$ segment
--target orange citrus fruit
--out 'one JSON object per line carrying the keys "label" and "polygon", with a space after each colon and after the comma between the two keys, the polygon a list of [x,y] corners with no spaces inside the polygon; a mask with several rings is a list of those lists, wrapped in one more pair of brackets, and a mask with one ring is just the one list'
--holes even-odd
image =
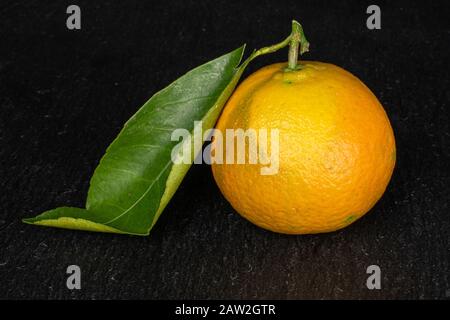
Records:
{"label": "orange citrus fruit", "polygon": [[[303,234],[329,232],[346,227],[369,211],[381,197],[387,187],[395,165],[396,153],[393,131],[385,111],[375,95],[357,78],[350,73],[332,64],[310,61],[302,61],[302,67],[295,71],[287,71],[285,63],[273,64],[258,70],[241,83],[228,101],[216,126],[223,134],[223,146],[227,145],[225,129],[278,130],[278,173],[269,175],[261,175],[261,168],[268,166],[261,164],[212,163],[212,169],[214,177],[222,193],[237,212],[256,225],[272,231],[290,234]],[[247,161],[249,148],[245,148],[246,157]]]}

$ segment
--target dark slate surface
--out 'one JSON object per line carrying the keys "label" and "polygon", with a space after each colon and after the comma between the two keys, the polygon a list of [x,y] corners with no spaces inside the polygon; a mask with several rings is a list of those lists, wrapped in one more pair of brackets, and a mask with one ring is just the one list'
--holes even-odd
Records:
{"label": "dark slate surface", "polygon": [[[450,296],[449,261],[449,162],[450,158],[449,101],[449,11],[444,2],[422,1],[422,5],[408,1],[378,2],[382,10],[382,30],[372,31],[365,28],[367,1],[292,1],[288,3],[261,1],[251,1],[246,4],[209,3],[205,1],[76,1],[82,10],[82,30],[73,32],[65,28],[67,1],[2,1],[0,14],[0,298],[100,299],[105,298],[339,298],[373,299],[408,298],[444,299]],[[366,217],[344,230],[330,234],[307,236],[289,236],[271,233],[255,227],[236,214],[220,193],[207,165],[193,167],[150,236],[142,237],[98,234],[29,226],[21,223],[21,219],[61,205],[83,206],[91,173],[105,150],[125,122],[148,97],[193,67],[231,50],[246,42],[251,49],[278,42],[289,33],[291,18],[297,18],[303,23],[312,46],[308,58],[335,63],[359,76],[377,95],[385,107],[393,125],[398,145],[398,162],[393,179],[383,198]],[[69,291],[65,285],[67,267],[72,263],[82,268],[82,291]],[[380,265],[382,273],[382,289],[371,291],[366,288],[366,267],[373,264]],[[285,51],[258,60],[246,74],[263,65],[286,59]]]}

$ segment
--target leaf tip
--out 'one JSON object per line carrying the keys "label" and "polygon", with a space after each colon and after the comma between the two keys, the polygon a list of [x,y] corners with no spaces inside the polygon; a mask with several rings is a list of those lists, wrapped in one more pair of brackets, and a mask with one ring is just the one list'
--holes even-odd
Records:
{"label": "leaf tip", "polygon": [[22,222],[26,224],[34,224],[35,218],[25,218],[21,219]]}
{"label": "leaf tip", "polygon": [[243,57],[246,49],[247,44],[245,43],[242,45],[241,45],[240,49],[242,50],[241,55],[241,61]]}

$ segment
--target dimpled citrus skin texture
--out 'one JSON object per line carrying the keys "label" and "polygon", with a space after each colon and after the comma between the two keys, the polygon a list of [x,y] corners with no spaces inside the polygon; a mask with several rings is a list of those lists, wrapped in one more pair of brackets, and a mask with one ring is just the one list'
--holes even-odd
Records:
{"label": "dimpled citrus skin texture", "polygon": [[381,197],[387,187],[394,168],[396,155],[393,131],[383,107],[371,91],[357,78],[343,69],[331,64],[302,60],[302,68],[298,71],[285,72],[286,64],[282,63],[270,65],[259,70],[242,82],[227,103],[216,127],[223,132],[223,146],[227,146],[225,129],[279,129],[279,172],[274,175],[261,175],[260,169],[268,166],[263,164],[248,164],[248,145],[246,145],[246,164],[212,164],[212,171],[220,190],[236,211],[253,223],[271,231],[290,234],[303,234],[329,232],[346,227],[369,211]]}

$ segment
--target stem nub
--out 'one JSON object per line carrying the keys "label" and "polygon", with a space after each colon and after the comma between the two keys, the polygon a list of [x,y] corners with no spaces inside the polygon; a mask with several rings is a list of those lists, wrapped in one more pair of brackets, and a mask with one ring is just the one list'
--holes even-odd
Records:
{"label": "stem nub", "polygon": [[296,20],[292,20],[292,31],[290,37],[289,47],[288,60],[288,70],[296,70],[299,68],[298,57],[300,52],[300,56],[301,55],[309,50],[309,43],[306,38],[302,26]]}

